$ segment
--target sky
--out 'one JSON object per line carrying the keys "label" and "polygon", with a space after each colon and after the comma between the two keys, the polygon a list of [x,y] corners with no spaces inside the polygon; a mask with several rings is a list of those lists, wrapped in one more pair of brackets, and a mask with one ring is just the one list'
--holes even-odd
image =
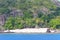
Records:
{"label": "sky", "polygon": [[59,1],[60,1],[60,0],[57,0]]}

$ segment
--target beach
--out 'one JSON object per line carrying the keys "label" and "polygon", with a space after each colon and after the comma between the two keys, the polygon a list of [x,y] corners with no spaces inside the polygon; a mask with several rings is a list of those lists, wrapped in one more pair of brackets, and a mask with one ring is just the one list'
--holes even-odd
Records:
{"label": "beach", "polygon": [[48,33],[53,32],[51,33],[55,32],[48,29],[50,28],[23,28],[25,29],[21,29],[9,30],[4,30],[4,32],[8,32],[19,33]]}

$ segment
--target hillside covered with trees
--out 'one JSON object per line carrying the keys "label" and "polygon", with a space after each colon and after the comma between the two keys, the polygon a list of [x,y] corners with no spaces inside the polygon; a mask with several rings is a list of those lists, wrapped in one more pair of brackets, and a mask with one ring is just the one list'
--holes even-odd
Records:
{"label": "hillside covered with trees", "polygon": [[42,28],[46,28],[47,26],[47,28],[58,29],[60,28],[60,5],[59,7],[60,3],[58,0],[55,4],[55,0],[0,0],[0,15],[3,15],[4,17],[4,25],[1,25],[6,29],[15,29],[28,28],[40,28],[38,27]]}

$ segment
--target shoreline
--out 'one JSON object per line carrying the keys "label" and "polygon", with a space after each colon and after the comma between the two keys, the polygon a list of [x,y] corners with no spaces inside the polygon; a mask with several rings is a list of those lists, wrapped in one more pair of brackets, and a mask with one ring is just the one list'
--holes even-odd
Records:
{"label": "shoreline", "polygon": [[10,33],[6,32],[4,32],[0,33],[1,34],[60,34],[60,33],[14,33],[8,32]]}
{"label": "shoreline", "polygon": [[50,28],[23,28],[25,29],[21,29],[9,30],[5,30],[2,32],[7,33],[27,33],[25,34],[29,33],[27,34],[31,33],[33,34],[34,33],[55,33],[55,31],[53,30],[48,29]]}

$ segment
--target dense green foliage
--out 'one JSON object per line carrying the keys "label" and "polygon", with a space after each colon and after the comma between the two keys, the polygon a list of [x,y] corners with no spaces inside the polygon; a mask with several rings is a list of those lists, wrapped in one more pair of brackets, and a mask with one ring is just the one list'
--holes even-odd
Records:
{"label": "dense green foliage", "polygon": [[59,30],[60,26],[60,17],[56,17],[58,18],[51,19],[49,23],[49,25],[52,26],[50,27],[54,29],[58,28]]}
{"label": "dense green foliage", "polygon": [[[7,18],[5,23],[4,26],[6,29],[11,29],[22,28],[26,28],[27,27],[31,28],[38,27],[36,28],[41,27],[47,27],[54,28],[59,28],[60,26],[59,27],[60,24],[60,18],[56,19],[58,18],[55,17],[60,16],[60,9],[57,5],[53,4],[55,3],[50,0],[0,0],[0,14],[4,14],[5,12],[6,15],[10,13],[13,8],[15,8],[17,10],[21,10],[23,12],[23,16],[22,17],[16,16],[17,17],[10,16]],[[48,24],[49,24],[49,25],[48,26]],[[57,27],[57,26],[58,26],[58,27]]]}
{"label": "dense green foliage", "polygon": [[15,21],[13,17],[9,17],[6,22],[5,25],[5,29],[9,29],[7,28],[12,29],[14,28],[14,21]]}

